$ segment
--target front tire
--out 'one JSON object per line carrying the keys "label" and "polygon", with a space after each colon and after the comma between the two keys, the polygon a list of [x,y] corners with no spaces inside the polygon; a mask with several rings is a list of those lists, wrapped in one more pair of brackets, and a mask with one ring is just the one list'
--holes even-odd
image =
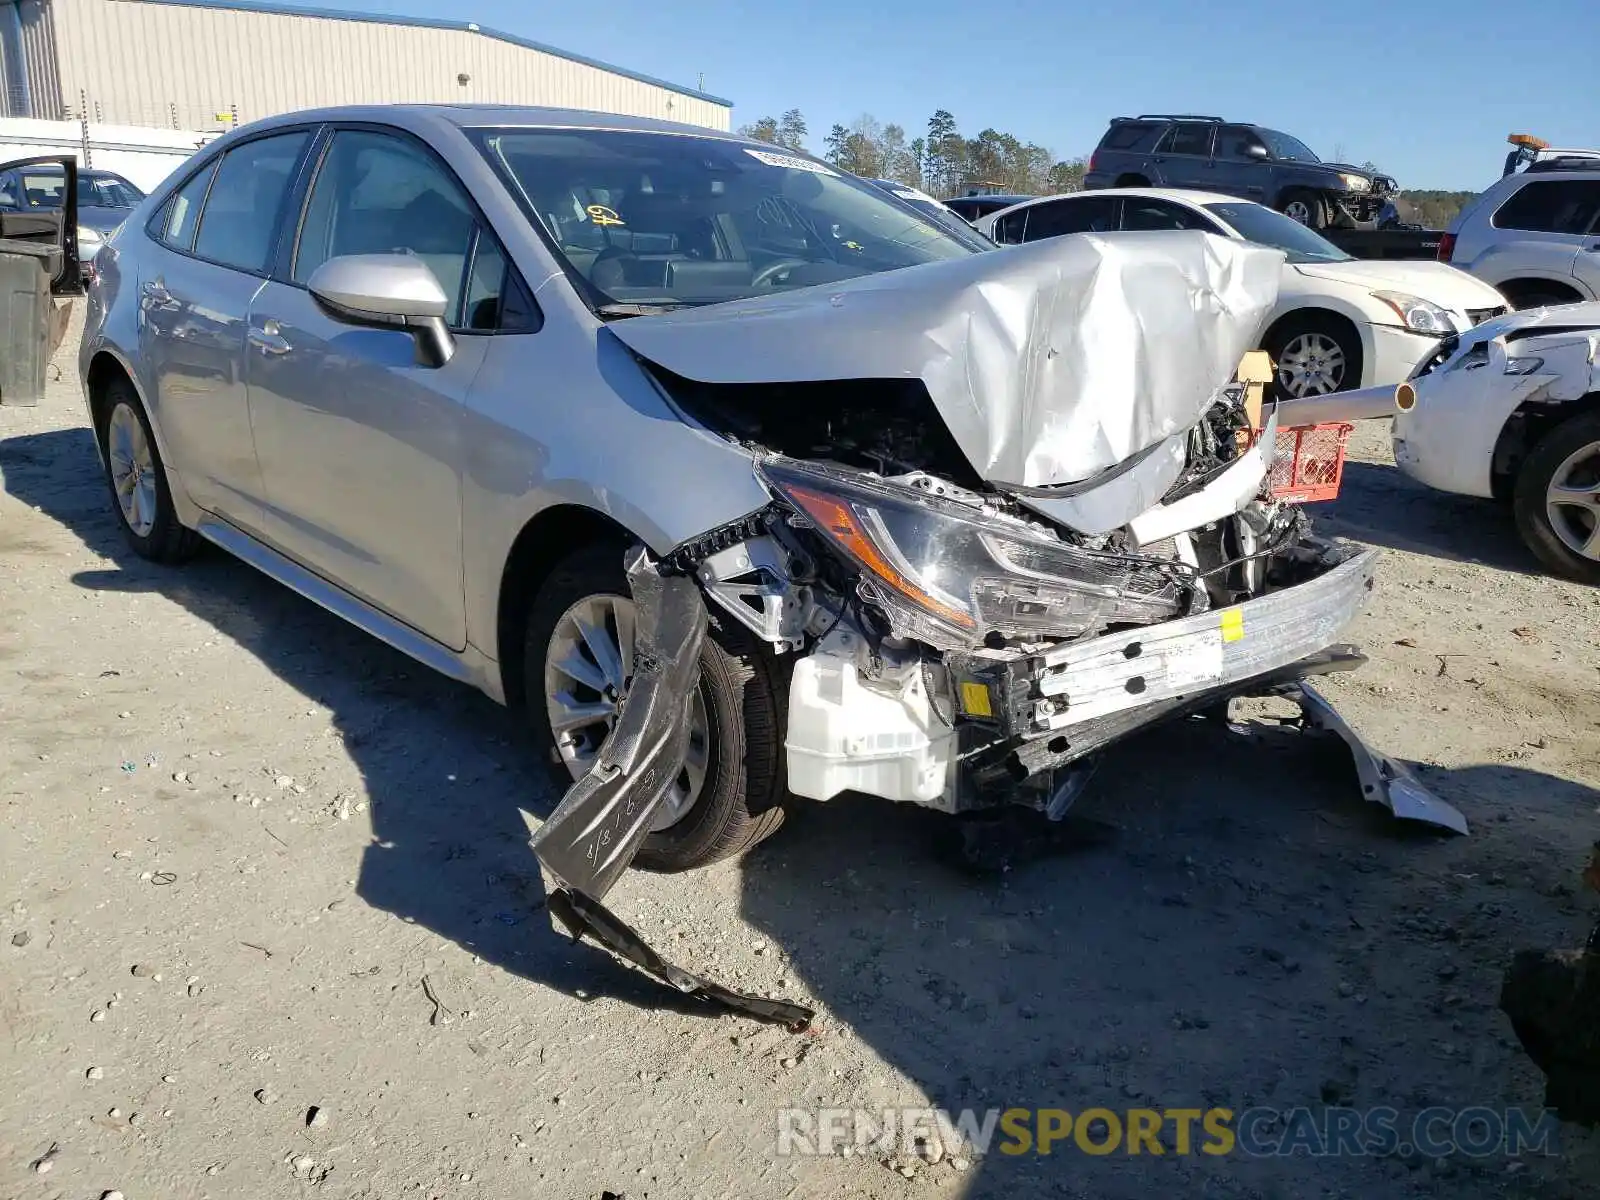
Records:
{"label": "front tire", "polygon": [[[744,853],[774,833],[782,823],[785,790],[783,744],[787,697],[776,665],[750,633],[712,611],[701,653],[699,691],[693,710],[689,759],[634,862],[644,869],[667,872],[687,871]],[[585,772],[614,720],[616,693],[625,688],[632,651],[632,603],[620,545],[601,545],[582,550],[558,565],[544,581],[530,605],[525,628],[524,662],[528,717],[538,751],[562,791]],[[623,689],[616,688],[615,675],[622,674]]]}
{"label": "front tire", "polygon": [[1600,587],[1600,412],[1592,412],[1563,422],[1537,443],[1518,471],[1513,504],[1516,523],[1522,540],[1544,565],[1560,577]]}
{"label": "front tire", "polygon": [[1329,207],[1324,198],[1311,191],[1301,189],[1285,192],[1280,205],[1280,212],[1297,222],[1319,232],[1326,229],[1330,225]]}
{"label": "front tire", "polygon": [[1360,338],[1353,326],[1337,318],[1313,312],[1288,315],[1270,334],[1263,346],[1274,364],[1273,396],[1297,398],[1330,394],[1359,387],[1364,367]]}
{"label": "front tire", "polygon": [[102,415],[97,430],[112,507],[126,541],[136,554],[151,561],[172,565],[192,557],[200,545],[199,536],[178,522],[164,463],[145,410],[130,382],[119,379],[107,386],[100,409]]}

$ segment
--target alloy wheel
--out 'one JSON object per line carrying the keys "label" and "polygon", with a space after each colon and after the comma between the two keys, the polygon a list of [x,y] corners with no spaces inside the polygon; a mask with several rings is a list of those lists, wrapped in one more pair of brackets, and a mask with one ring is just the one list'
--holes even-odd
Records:
{"label": "alloy wheel", "polygon": [[1580,448],[1567,457],[1552,475],[1546,493],[1546,517],[1553,531],[1566,547],[1581,557],[1600,562],[1600,441]]}
{"label": "alloy wheel", "polygon": [[1288,202],[1282,212],[1291,219],[1303,225],[1310,226],[1313,222],[1313,215],[1309,204],[1302,200],[1297,199]]}
{"label": "alloy wheel", "polygon": [[130,530],[139,538],[149,537],[158,516],[157,478],[151,448],[142,423],[130,405],[119,402],[113,409],[107,425],[107,455],[113,485],[123,518]]}
{"label": "alloy wheel", "polygon": [[[606,737],[610,733],[632,677],[636,611],[630,598],[611,595],[595,595],[583,598],[568,608],[556,622],[546,651],[544,685],[547,712],[558,753],[575,781],[589,769]],[[701,683],[696,689],[691,704],[689,746],[684,768],[670,790],[650,829],[655,833],[674,826],[688,814],[704,790],[710,759],[709,715]]]}
{"label": "alloy wheel", "polygon": [[1279,386],[1292,398],[1329,394],[1339,390],[1344,381],[1346,366],[1345,352],[1337,341],[1323,333],[1310,332],[1297,335],[1285,345],[1279,357],[1277,368]]}

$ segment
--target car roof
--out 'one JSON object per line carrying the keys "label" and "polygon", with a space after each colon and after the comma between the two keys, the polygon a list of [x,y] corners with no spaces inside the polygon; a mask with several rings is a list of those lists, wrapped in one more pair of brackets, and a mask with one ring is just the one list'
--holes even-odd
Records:
{"label": "car roof", "polygon": [[690,135],[764,147],[777,154],[797,152],[704,126],[658,119],[567,108],[501,104],[445,104],[406,103],[400,104],[331,106],[280,113],[241,127],[237,132],[310,122],[339,121],[374,121],[415,128],[445,124],[464,129],[504,127],[561,128]]}
{"label": "car roof", "polygon": [[1013,205],[992,216],[998,217],[1015,210],[1019,210],[1046,202],[1063,199],[1095,196],[1116,197],[1143,197],[1169,200],[1195,207],[1216,203],[1255,203],[1236,196],[1198,190],[1165,188],[1104,188],[1035,197]]}

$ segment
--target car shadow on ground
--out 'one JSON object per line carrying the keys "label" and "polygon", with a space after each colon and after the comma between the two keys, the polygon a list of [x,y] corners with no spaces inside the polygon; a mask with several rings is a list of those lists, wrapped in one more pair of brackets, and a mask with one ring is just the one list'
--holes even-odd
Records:
{"label": "car shadow on ground", "polygon": [[1393,465],[1348,461],[1345,465],[1340,495],[1335,500],[1307,506],[1321,532],[1355,539],[1373,545],[1529,575],[1544,574],[1537,561],[1520,540],[1509,506],[1491,500],[1436,491],[1411,479]]}
{"label": "car shadow on ground", "polygon": [[[950,821],[925,811],[859,798],[796,806],[793,820],[742,867],[742,915],[779,946],[808,993],[827,1007],[814,1038],[852,1037],[911,1085],[885,1095],[860,1078],[795,1078],[797,1103],[938,1106],[945,1108],[1159,1109],[1511,1103],[1537,1105],[1537,1089],[1507,1090],[1517,1051],[1494,1005],[1499,968],[1515,944],[1563,944],[1578,909],[1550,897],[1576,871],[1575,817],[1592,818],[1600,793],[1519,767],[1421,771],[1425,782],[1469,813],[1477,834],[1462,840],[1403,827],[1360,798],[1343,748],[1263,725],[1244,735],[1194,721],[1152,732],[1112,752],[1080,809],[1116,830],[1111,842],[986,878],[959,873],[932,851]],[[608,997],[640,1007],[708,1011],[585,945],[574,946],[550,931],[522,810],[545,816],[556,797],[524,746],[517,715],[418,666],[242,564],[214,551],[179,570],[151,566],[127,552],[109,508],[88,432],[74,429],[0,441],[6,487],[118,564],[73,576],[85,589],[162,594],[246,649],[302,695],[325,706],[370,795],[373,839],[364,852],[357,889],[362,899],[454,941],[489,963],[570,995]],[[1356,1186],[1363,1196],[1437,1195],[1500,1194],[1504,1162],[1416,1176],[1417,1162],[1113,1154],[1099,1159],[1063,1143],[1049,1156],[992,1154],[966,1176],[967,1196],[1149,1196],[1152,1187],[1187,1196],[1312,1196]],[[1508,814],[1547,827],[1548,851],[1501,835]],[[1459,1048],[1440,1051],[1442,1028]]]}

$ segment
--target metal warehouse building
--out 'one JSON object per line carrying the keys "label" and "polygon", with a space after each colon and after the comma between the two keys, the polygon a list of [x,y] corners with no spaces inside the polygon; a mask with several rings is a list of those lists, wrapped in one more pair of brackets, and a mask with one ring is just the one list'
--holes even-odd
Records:
{"label": "metal warehouse building", "polygon": [[728,130],[732,102],[464,21],[387,17],[322,9],[292,9],[252,0],[0,0],[0,115],[209,130],[228,120],[243,122],[289,110],[328,104],[390,102],[494,102],[563,106],[669,119]]}

